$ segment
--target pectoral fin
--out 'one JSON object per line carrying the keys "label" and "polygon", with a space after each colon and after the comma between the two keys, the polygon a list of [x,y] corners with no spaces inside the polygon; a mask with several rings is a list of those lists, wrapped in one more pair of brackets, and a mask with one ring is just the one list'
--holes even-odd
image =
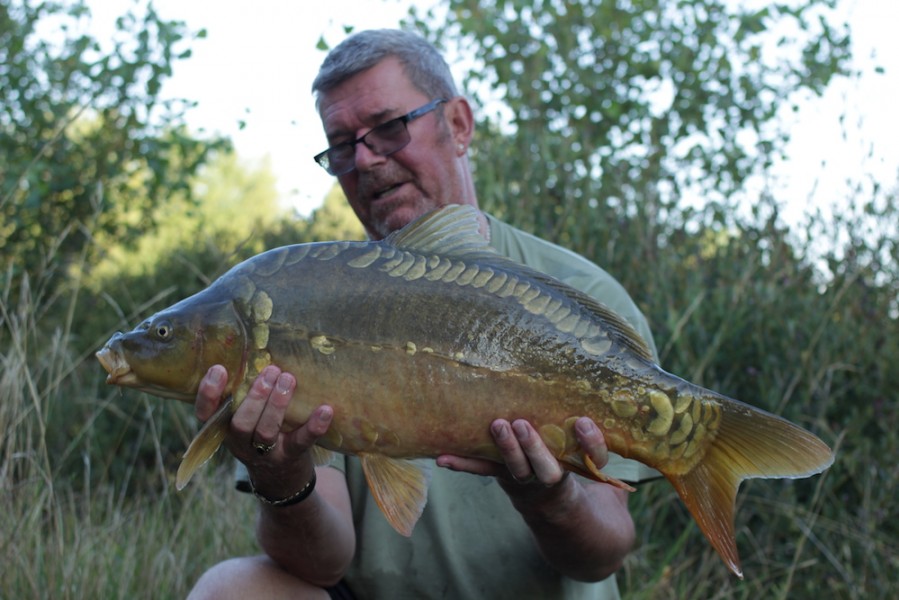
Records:
{"label": "pectoral fin", "polygon": [[427,491],[430,480],[431,470],[429,466],[421,461],[399,460],[376,454],[363,454],[359,455],[365,476],[373,497],[390,524],[402,535],[409,537],[427,502]]}
{"label": "pectoral fin", "polygon": [[585,454],[584,457],[584,462],[590,474],[589,478],[608,484],[628,492],[634,492],[637,490],[626,483],[608,475],[607,475],[598,469],[590,457]]}
{"label": "pectoral fin", "polygon": [[560,458],[560,462],[564,468],[581,476],[594,481],[605,483],[628,492],[636,492],[635,488],[620,480],[603,473],[595,464],[589,456],[585,454],[581,455],[570,453]]}
{"label": "pectoral fin", "polygon": [[197,470],[211,458],[220,446],[227,432],[233,413],[233,400],[229,399],[218,410],[204,425],[192,441],[184,455],[176,476],[176,489],[181,490],[185,487]]}

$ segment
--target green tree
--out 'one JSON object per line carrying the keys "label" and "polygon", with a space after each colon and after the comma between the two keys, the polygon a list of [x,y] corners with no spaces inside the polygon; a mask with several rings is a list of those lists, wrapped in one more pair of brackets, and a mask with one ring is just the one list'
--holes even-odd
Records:
{"label": "green tree", "polygon": [[339,184],[335,183],[325,198],[321,207],[315,210],[311,216],[306,236],[307,241],[352,240],[361,240],[366,239],[365,231],[348,202]]}
{"label": "green tree", "polygon": [[110,43],[104,45],[85,32],[89,11],[82,0],[58,3],[0,0],[0,254],[17,272],[34,270],[53,253],[64,262],[77,254],[89,239],[76,231],[90,222],[92,232],[104,231],[123,240],[152,227],[152,209],[177,190],[189,194],[188,180],[213,149],[225,147],[222,140],[200,140],[187,133],[182,122],[187,103],[159,99],[161,84],[171,73],[175,62],[191,55],[186,45],[191,36],[181,22],[162,20],[150,5],[141,16],[130,12],[118,19]]}
{"label": "green tree", "polygon": [[307,223],[289,215],[279,206],[275,177],[267,160],[257,164],[243,164],[233,152],[216,153],[188,182],[189,191],[175,192],[151,211],[149,217],[157,226],[125,245],[115,235],[99,232],[92,236],[91,261],[79,270],[71,269],[71,275],[83,285],[87,293],[80,308],[78,334],[88,346],[100,343],[113,327],[129,329],[148,314],[200,290],[236,263],[268,249],[280,238],[301,238]]}
{"label": "green tree", "polygon": [[[588,256],[620,278],[650,319],[665,368],[723,393],[783,415],[816,431],[837,450],[836,464],[823,476],[791,482],[753,481],[743,484],[737,515],[738,540],[748,580],[730,579],[665,484],[648,484],[630,498],[640,541],[621,575],[626,598],[775,597],[890,597],[894,584],[882,575],[899,565],[893,504],[899,473],[893,463],[899,445],[895,363],[899,350],[899,243],[899,205],[895,192],[846,199],[848,205],[829,221],[812,214],[802,230],[783,225],[778,199],[760,193],[748,213],[732,211],[750,176],[763,175],[788,140],[779,126],[778,113],[823,90],[834,77],[848,74],[849,33],[831,14],[836,0],[802,0],[762,5],[727,1],[639,0],[448,0],[448,18],[413,14],[413,24],[439,45],[475,59],[476,68],[464,77],[466,92],[482,105],[472,157],[479,196],[486,208],[527,229]],[[493,114],[491,100],[498,95],[505,106]],[[687,193],[702,196],[702,203],[686,202]]]}
{"label": "green tree", "polygon": [[[451,46],[478,65],[465,75],[465,89],[484,107],[473,155],[479,192],[483,205],[532,230],[598,257],[600,239],[606,250],[628,246],[616,243],[622,234],[621,219],[636,227],[678,228],[684,223],[667,218],[685,193],[691,192],[713,202],[727,202],[751,175],[763,173],[784,146],[786,134],[776,126],[778,111],[803,96],[821,93],[834,76],[846,73],[850,52],[848,32],[827,15],[837,0],[791,0],[749,8],[747,3],[716,0],[689,2],[681,0],[449,0],[448,19],[413,13],[414,23],[440,46]],[[485,114],[498,94],[511,116]],[[630,221],[637,214],[648,217]]]}

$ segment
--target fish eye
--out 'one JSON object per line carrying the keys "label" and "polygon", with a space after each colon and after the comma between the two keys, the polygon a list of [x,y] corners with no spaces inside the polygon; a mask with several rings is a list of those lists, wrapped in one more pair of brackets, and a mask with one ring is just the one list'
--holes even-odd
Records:
{"label": "fish eye", "polygon": [[167,321],[161,321],[153,326],[153,332],[157,338],[163,341],[170,339],[173,333],[173,328],[171,324]]}

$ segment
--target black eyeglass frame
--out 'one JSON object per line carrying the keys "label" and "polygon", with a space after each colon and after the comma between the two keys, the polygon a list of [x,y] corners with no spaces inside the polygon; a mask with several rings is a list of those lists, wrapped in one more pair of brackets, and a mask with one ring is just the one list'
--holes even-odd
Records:
{"label": "black eyeglass frame", "polygon": [[[355,160],[348,167],[339,171],[332,169],[329,156],[335,149],[350,148],[354,154],[356,145],[363,143],[373,152],[382,156],[389,156],[405,148],[411,141],[411,135],[408,135],[408,123],[433,111],[441,104],[449,101],[443,98],[438,98],[404,115],[389,120],[374,127],[358,138],[352,141],[339,143],[314,156],[315,162],[333,176],[339,176],[350,172],[355,169]],[[402,123],[408,138],[399,146],[385,153],[378,152],[366,139],[372,132],[383,131],[397,124]]]}

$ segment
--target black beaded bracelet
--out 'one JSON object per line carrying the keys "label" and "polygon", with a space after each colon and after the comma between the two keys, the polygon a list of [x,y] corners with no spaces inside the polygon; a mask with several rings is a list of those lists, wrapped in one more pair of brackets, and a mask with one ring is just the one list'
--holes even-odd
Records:
{"label": "black beaded bracelet", "polygon": [[297,492],[292,495],[282,499],[273,500],[259,493],[250,479],[250,486],[253,493],[259,500],[268,505],[275,507],[285,507],[297,504],[308,498],[315,489],[316,481],[315,471],[313,470],[311,478],[307,484]]}

